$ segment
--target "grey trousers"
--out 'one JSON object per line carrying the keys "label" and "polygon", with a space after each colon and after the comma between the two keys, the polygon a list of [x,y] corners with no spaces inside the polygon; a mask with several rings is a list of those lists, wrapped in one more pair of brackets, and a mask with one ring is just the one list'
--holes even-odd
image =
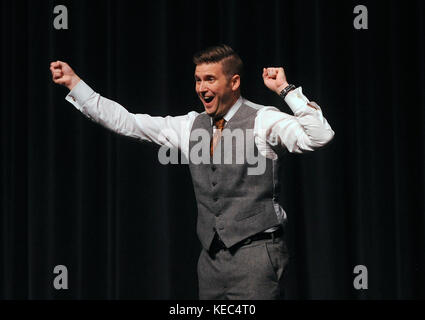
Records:
{"label": "grey trousers", "polygon": [[250,300],[274,300],[283,298],[282,276],[288,262],[289,256],[286,244],[282,237],[279,238],[255,241],[241,246],[236,249],[223,249],[212,255],[204,249],[201,252],[198,263],[199,298],[202,300],[210,299],[219,300],[235,299]]}

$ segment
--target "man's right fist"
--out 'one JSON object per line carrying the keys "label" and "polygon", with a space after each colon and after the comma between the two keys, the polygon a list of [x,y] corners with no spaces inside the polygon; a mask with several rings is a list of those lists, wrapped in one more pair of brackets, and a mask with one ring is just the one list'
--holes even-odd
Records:
{"label": "man's right fist", "polygon": [[55,83],[60,84],[65,86],[70,90],[72,90],[75,86],[80,80],[80,79],[75,73],[72,69],[67,63],[60,61],[55,61],[57,62],[52,62],[50,65],[50,69],[52,74],[52,78]]}

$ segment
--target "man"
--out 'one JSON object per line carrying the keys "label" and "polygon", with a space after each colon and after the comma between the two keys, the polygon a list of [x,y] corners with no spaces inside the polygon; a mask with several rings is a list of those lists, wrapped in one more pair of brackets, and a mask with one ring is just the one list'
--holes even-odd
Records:
{"label": "man", "polygon": [[[302,93],[301,89],[288,84],[283,68],[263,68],[263,79],[266,86],[281,96],[294,112],[294,116],[282,112],[277,108],[257,105],[241,97],[240,89],[243,64],[236,52],[225,44],[203,50],[194,56],[196,91],[206,111],[202,113],[193,111],[178,117],[152,117],[146,114],[132,114],[120,105],[99,95],[80,79],[66,63],[58,61],[50,64],[54,82],[66,86],[70,91],[66,99],[89,118],[120,134],[138,139],[181,149],[188,160],[193,181],[198,209],[197,233],[203,248],[198,261],[199,299],[279,299],[281,291],[281,277],[288,261],[287,249],[282,234],[287,215],[279,203],[279,185],[278,168],[283,150],[299,153],[314,150],[323,146],[333,138],[334,134],[318,105],[308,100]],[[265,165],[261,170],[251,172],[254,156]],[[234,138],[237,132],[243,132],[242,141]],[[208,139],[202,139],[203,133],[207,133]],[[253,148],[253,153],[248,152],[249,147]],[[225,162],[230,156],[231,162]]]}

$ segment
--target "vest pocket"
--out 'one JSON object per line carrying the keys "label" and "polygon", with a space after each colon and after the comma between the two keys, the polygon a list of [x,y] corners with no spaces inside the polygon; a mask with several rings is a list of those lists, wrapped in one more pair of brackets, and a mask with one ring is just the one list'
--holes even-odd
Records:
{"label": "vest pocket", "polygon": [[264,211],[264,204],[262,203],[260,204],[256,204],[250,207],[249,209],[243,210],[236,215],[235,218],[236,221],[240,221],[251,217],[261,213]]}

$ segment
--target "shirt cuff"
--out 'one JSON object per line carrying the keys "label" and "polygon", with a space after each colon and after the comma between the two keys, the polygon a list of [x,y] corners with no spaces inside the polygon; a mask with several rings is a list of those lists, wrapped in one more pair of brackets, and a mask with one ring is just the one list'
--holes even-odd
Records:
{"label": "shirt cuff", "polygon": [[79,109],[81,109],[81,108],[94,92],[94,90],[89,87],[83,80],[80,80],[75,86],[68,94],[65,98],[68,101],[74,105]]}
{"label": "shirt cuff", "polygon": [[284,100],[288,105],[290,107],[294,114],[296,114],[306,107],[311,108],[306,105],[310,102],[304,95],[302,92],[302,87],[299,87],[294,90],[290,91],[286,96]]}

